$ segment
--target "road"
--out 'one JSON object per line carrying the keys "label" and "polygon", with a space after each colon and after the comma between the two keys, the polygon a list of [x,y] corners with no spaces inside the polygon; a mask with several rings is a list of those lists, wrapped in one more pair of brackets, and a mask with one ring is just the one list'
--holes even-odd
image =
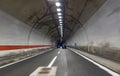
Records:
{"label": "road", "polygon": [[105,71],[101,69],[92,63],[83,58],[77,54],[67,49],[55,49],[57,50],[50,51],[45,53],[29,59],[23,61],[12,65],[7,67],[3,68],[0,69],[0,76],[28,76],[36,69],[40,66],[48,66],[51,61],[52,61],[55,56],[57,56],[57,58],[54,63],[53,66],[57,66],[58,67],[56,76],[112,76]]}

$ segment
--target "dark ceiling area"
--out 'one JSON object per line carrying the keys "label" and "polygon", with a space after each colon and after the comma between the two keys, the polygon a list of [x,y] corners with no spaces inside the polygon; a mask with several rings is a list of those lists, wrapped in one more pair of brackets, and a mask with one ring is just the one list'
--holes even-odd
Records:
{"label": "dark ceiling area", "polygon": [[66,40],[70,38],[76,31],[77,30],[82,27],[89,18],[99,9],[106,0],[0,0],[0,10],[4,11],[9,14],[23,22],[27,24],[33,28],[51,37],[53,41],[54,40],[59,40],[60,38],[60,33],[58,28],[59,24],[59,22],[57,16],[56,8],[55,3],[57,1],[61,2],[63,11],[63,17],[64,23],[63,27],[64,31],[63,40]]}

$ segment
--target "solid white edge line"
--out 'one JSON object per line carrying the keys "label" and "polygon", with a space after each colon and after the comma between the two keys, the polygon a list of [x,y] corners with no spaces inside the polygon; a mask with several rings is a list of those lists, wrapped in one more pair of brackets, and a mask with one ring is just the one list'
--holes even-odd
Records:
{"label": "solid white edge line", "polygon": [[47,67],[49,68],[52,67],[53,64],[57,58],[57,57],[56,55]]}
{"label": "solid white edge line", "polygon": [[87,60],[91,62],[100,68],[107,72],[113,76],[120,76],[120,74],[117,73],[109,69],[104,66],[103,66],[100,64],[96,62],[85,56],[75,51],[71,50],[72,51],[77,54],[81,56]]}
{"label": "solid white edge line", "polygon": [[7,64],[0,67],[0,69],[4,68],[17,63],[21,62],[25,60],[30,59],[39,55],[44,53],[46,52],[42,52],[38,54],[36,54],[34,55],[23,59],[19,60],[18,61]]}

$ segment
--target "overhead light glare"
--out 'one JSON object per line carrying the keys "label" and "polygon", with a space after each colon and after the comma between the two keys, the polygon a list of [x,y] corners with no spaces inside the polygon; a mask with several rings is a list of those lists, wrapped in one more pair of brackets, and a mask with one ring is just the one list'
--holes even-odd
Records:
{"label": "overhead light glare", "polygon": [[58,15],[62,15],[62,13],[58,13]]}
{"label": "overhead light glare", "polygon": [[61,27],[63,24],[60,24]]}
{"label": "overhead light glare", "polygon": [[58,12],[63,11],[59,8],[57,8],[57,10]]}
{"label": "overhead light glare", "polygon": [[60,19],[63,17],[61,16],[57,17]]}
{"label": "overhead light glare", "polygon": [[59,22],[62,23],[64,22]]}
{"label": "overhead light glare", "polygon": [[59,2],[57,2],[55,3],[57,7],[60,7],[61,5],[61,3]]}
{"label": "overhead light glare", "polygon": [[63,20],[61,19],[59,19],[59,22]]}

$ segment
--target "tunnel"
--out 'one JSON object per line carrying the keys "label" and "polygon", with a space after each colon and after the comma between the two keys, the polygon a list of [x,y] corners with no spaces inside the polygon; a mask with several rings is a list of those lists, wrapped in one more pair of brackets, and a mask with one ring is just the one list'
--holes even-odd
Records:
{"label": "tunnel", "polygon": [[120,0],[0,0],[0,76],[120,76]]}

